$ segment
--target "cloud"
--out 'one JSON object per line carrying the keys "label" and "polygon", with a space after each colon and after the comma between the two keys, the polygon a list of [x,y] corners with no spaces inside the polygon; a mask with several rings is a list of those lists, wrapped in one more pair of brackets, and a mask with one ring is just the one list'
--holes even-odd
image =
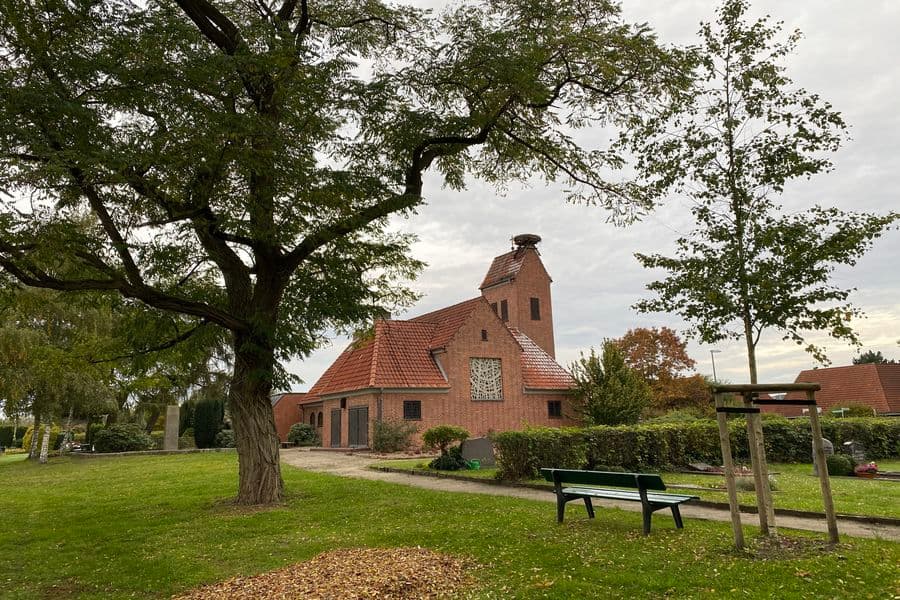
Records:
{"label": "cloud", "polygon": [[[644,286],[658,275],[640,268],[632,253],[670,251],[675,238],[692,226],[686,204],[674,199],[637,225],[620,229],[606,222],[607,214],[600,208],[565,204],[561,187],[536,183],[526,187],[511,186],[503,196],[480,181],[471,181],[467,191],[456,192],[440,188],[442,183],[433,176],[426,179],[427,204],[412,219],[395,221],[396,226],[420,236],[413,253],[430,265],[413,286],[425,295],[409,316],[473,297],[492,258],[508,250],[511,236],[524,232],[538,233],[544,240],[539,248],[553,280],[553,310],[559,363],[566,365],[577,358],[578,352],[637,326],[667,326],[683,330],[686,324],[673,315],[638,315],[629,306],[645,295]],[[769,14],[785,23],[785,30],[800,28],[805,34],[796,54],[790,57],[789,73],[796,83],[832,102],[851,126],[852,139],[834,157],[834,172],[790,184],[782,197],[787,208],[793,211],[815,203],[862,211],[900,210],[897,175],[900,171],[900,115],[895,98],[900,97],[900,37],[895,34],[900,18],[900,3],[890,1],[865,3],[809,0],[793,2],[755,2],[753,15]],[[900,233],[891,230],[855,267],[837,269],[834,278],[836,285],[858,289],[852,300],[869,315],[858,327],[864,347],[900,359],[900,283],[895,262],[900,254]],[[624,4],[625,16],[633,21],[647,21],[666,43],[693,43],[700,20],[710,20],[712,2],[681,0],[646,0]],[[758,349],[760,381],[792,381],[799,371],[816,365],[801,348],[774,333],[764,336]],[[747,381],[746,355],[742,341],[717,345],[716,374],[735,383]],[[343,348],[347,340],[336,339],[333,345],[287,367],[308,382],[298,389],[308,389]],[[827,347],[834,364],[848,364],[857,350],[815,334],[809,340]],[[691,343],[688,348],[700,371],[711,374],[709,347]],[[440,7],[436,1],[419,4]]]}

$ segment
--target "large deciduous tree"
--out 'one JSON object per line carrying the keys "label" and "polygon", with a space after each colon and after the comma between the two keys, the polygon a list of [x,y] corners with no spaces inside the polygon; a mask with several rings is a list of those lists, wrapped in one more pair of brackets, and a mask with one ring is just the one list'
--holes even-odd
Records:
{"label": "large deciduous tree", "polygon": [[[857,342],[850,320],[861,313],[846,301],[851,290],[838,288],[829,281],[835,265],[852,265],[899,215],[876,216],[817,206],[804,211],[784,213],[777,199],[790,180],[810,177],[831,168],[829,153],[839,148],[847,128],[840,114],[817,95],[795,87],[781,64],[794,49],[801,34],[794,32],[781,41],[781,27],[766,18],[747,23],[748,1],[726,0],[718,10],[716,24],[701,25],[700,66],[696,89],[664,112],[637,119],[625,139],[639,152],[638,169],[659,190],[672,188],[690,197],[697,228],[678,240],[674,256],[637,254],[642,266],[667,270],[670,275],[647,286],[657,297],[637,303],[638,310],[676,312],[690,323],[692,333],[705,343],[744,338],[751,382],[757,383],[756,346],[764,329],[779,329],[786,339],[803,345],[808,331],[825,331],[834,338]],[[821,347],[807,343],[805,349],[823,363],[827,360]]]}
{"label": "large deciduous tree", "polygon": [[653,412],[662,413],[675,409],[688,408],[699,408],[708,404],[708,385],[706,379],[700,374],[691,374],[696,363],[687,353],[686,344],[675,331],[667,327],[655,328],[637,328],[628,330],[624,336],[614,341],[624,355],[625,363],[640,374],[650,386],[653,397],[651,408]]}
{"label": "large deciduous tree", "polygon": [[[408,238],[384,233],[387,216],[412,212],[423,200],[423,176],[430,169],[455,189],[471,174],[496,184],[538,176],[566,182],[571,198],[606,206],[622,219],[648,207],[653,197],[647,189],[603,174],[623,163],[609,148],[584,148],[574,140],[574,129],[617,124],[655,104],[688,76],[681,54],[661,47],[646,26],[623,23],[616,3],[608,0],[562,0],[550,3],[516,0],[464,2],[438,15],[372,0],[180,0],[144,3],[127,0],[0,0],[0,188],[19,196],[5,202],[0,221],[0,266],[30,285],[65,290],[109,290],[231,332],[235,364],[229,398],[240,463],[238,503],[276,503],[282,496],[277,437],[269,399],[278,358],[307,353],[318,345],[327,327],[359,322],[382,305],[409,298],[395,280],[413,275],[419,265],[407,257]],[[94,226],[87,234],[73,229],[69,221],[81,210],[90,210]],[[218,285],[205,285],[210,272]]]}

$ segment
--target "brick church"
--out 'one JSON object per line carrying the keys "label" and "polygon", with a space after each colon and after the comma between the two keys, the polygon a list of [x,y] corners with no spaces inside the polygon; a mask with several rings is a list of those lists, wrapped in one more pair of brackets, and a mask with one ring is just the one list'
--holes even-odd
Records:
{"label": "brick church", "polygon": [[463,426],[474,436],[532,425],[557,426],[571,423],[570,390],[573,380],[555,360],[550,278],[539,256],[537,235],[524,234],[514,237],[515,249],[494,259],[480,287],[480,296],[407,320],[377,319],[372,334],[351,343],[299,402],[300,419],[318,427],[324,447],[366,447],[371,439],[372,423],[379,420],[403,420],[415,424],[420,434],[434,425],[449,424]]}

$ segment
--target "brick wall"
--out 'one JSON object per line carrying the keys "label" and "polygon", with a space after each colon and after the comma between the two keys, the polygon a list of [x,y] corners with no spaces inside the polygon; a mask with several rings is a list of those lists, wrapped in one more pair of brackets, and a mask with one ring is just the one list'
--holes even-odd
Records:
{"label": "brick wall", "polygon": [[283,442],[287,441],[287,436],[291,426],[292,425],[302,420],[303,413],[299,403],[305,397],[305,393],[289,393],[283,395],[280,399],[273,407],[274,416],[279,439]]}
{"label": "brick wall", "polygon": [[[540,347],[552,357],[555,357],[555,349],[552,316],[552,304],[550,286],[551,280],[536,250],[525,248],[526,256],[516,278],[506,283],[485,289],[482,295],[491,303],[497,303],[498,309],[502,300],[507,300],[509,309],[509,324],[519,329],[527,335]],[[540,320],[531,320],[531,298],[538,298],[540,305]]]}

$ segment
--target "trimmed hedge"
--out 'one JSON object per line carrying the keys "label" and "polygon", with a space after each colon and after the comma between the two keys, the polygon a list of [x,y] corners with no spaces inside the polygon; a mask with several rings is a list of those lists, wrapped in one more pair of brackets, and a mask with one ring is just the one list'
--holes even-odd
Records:
{"label": "trimmed hedge", "polygon": [[[539,467],[595,469],[599,466],[614,466],[632,470],[663,469],[695,462],[721,464],[721,453],[716,420],[699,420],[689,422],[660,423],[631,426],[597,426],[585,428],[539,428],[505,432],[492,436],[498,463],[498,477],[504,479],[524,479],[537,477]],[[882,418],[821,419],[823,436],[832,441],[838,450],[845,441],[854,440],[861,443],[870,459],[900,457],[900,419]],[[766,418],[763,423],[767,462],[810,463],[812,438],[808,419]],[[745,421],[741,419],[731,419],[729,429],[734,459],[739,462],[749,462],[749,453]]]}

